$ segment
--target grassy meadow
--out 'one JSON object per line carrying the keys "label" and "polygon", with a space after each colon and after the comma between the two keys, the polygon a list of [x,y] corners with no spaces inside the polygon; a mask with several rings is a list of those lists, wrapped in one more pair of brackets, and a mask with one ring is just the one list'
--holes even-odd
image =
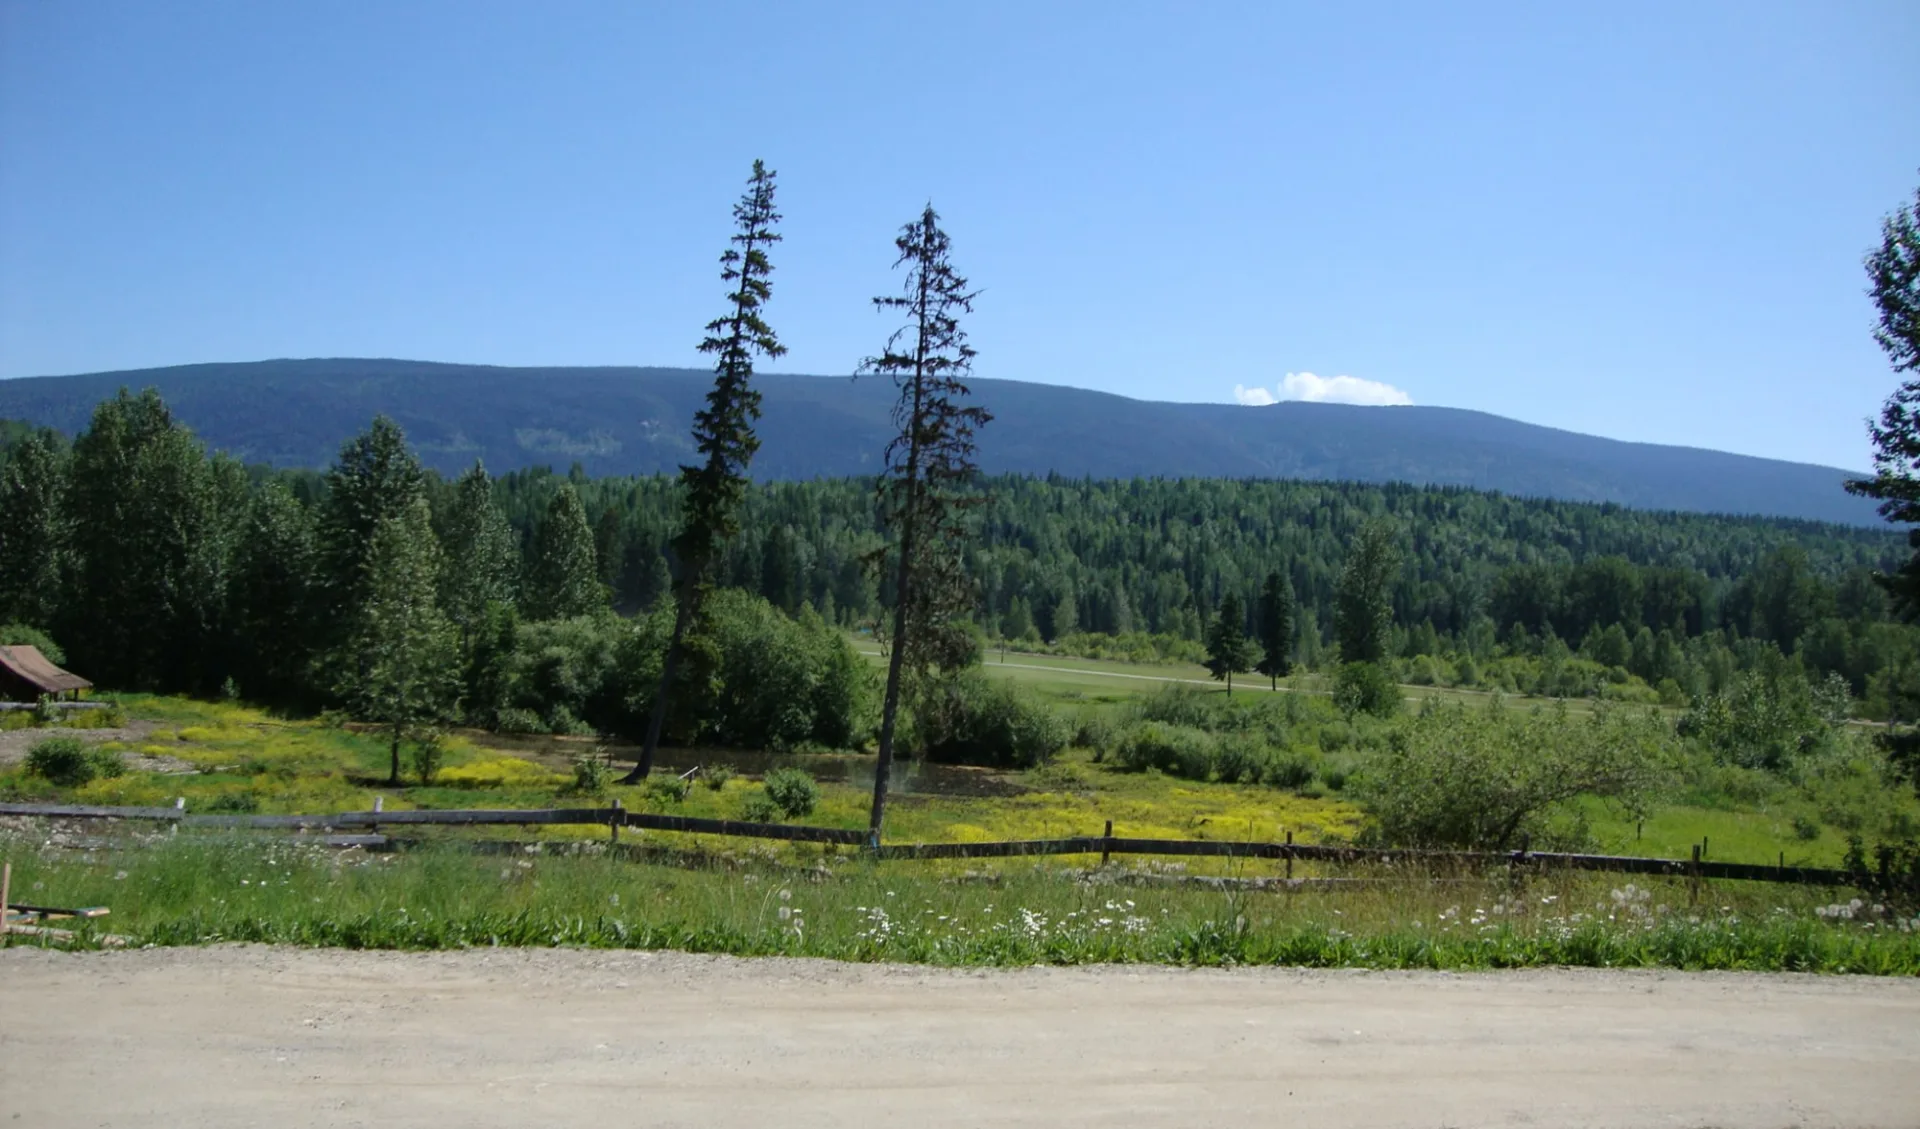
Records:
{"label": "grassy meadow", "polygon": [[[394,854],[332,851],[301,839],[89,826],[84,845],[64,847],[16,824],[0,835],[20,901],[111,905],[110,929],[143,945],[243,941],[401,948],[566,944],[982,965],[1131,961],[1472,969],[1565,964],[1920,974],[1920,921],[1840,892],[1583,875],[1511,876],[1296,867],[1297,876],[1332,880],[1289,892],[1207,887],[1197,877],[1278,877],[1284,863],[1154,860],[876,863],[852,850],[627,831],[623,843],[653,849],[644,862],[610,855],[599,828],[502,829],[441,836],[514,840],[485,855],[434,838]],[[574,760],[599,748],[591,739],[451,733],[433,783],[387,786],[387,743],[354,727],[277,717],[240,703],[129,695],[120,701],[128,772],[61,789],[13,764],[0,771],[0,797],[124,805],[170,805],[179,796],[191,812],[308,812],[422,808],[600,806],[617,798],[629,809],[739,819],[770,767],[798,764],[819,779],[819,804],[804,823],[864,828],[871,781],[871,756],[668,750],[651,786],[578,788]],[[1302,723],[1294,730],[1319,759],[1317,776],[1299,788],[1178,778],[1155,771],[1125,771],[1081,743],[1036,769],[1002,770],[914,763],[903,766],[887,829],[890,842],[956,842],[1098,833],[1109,818],[1121,835],[1343,843],[1360,834],[1366,815],[1342,790],[1344,723]],[[1740,797],[1698,788],[1631,820],[1597,801],[1576,811],[1593,846],[1621,853],[1682,857],[1704,839],[1714,860],[1838,865],[1846,848],[1842,828],[1812,800],[1779,790]],[[1087,732],[1166,686],[1205,683],[1204,670],[992,653],[987,672],[1025,687]],[[1325,698],[1313,678],[1294,678],[1282,693]],[[697,763],[706,769],[682,789],[664,782]],[[1250,682],[1233,693],[1272,697],[1264,683]],[[1301,717],[1332,716],[1324,704]]]}

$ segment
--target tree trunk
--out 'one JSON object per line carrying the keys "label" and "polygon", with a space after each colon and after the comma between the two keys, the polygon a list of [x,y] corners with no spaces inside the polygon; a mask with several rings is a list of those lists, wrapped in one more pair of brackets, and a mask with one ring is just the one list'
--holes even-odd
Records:
{"label": "tree trunk", "polygon": [[670,692],[682,654],[685,636],[690,627],[694,597],[693,589],[690,585],[682,594],[677,604],[675,624],[663,663],[662,674],[644,737],[640,756],[634,768],[621,781],[625,784],[636,784],[645,780],[651,772],[669,702]]}
{"label": "tree trunk", "polygon": [[889,657],[889,671],[883,707],[883,715],[876,766],[876,776],[870,818],[869,837],[870,845],[877,847],[880,843],[892,758],[904,656],[903,637],[907,627],[908,587],[910,580],[909,554],[912,540],[911,523],[902,538],[893,643]]}
{"label": "tree trunk", "polygon": [[402,725],[396,722],[392,728],[390,749],[391,759],[389,786],[398,788],[401,783],[400,747],[402,731]]}

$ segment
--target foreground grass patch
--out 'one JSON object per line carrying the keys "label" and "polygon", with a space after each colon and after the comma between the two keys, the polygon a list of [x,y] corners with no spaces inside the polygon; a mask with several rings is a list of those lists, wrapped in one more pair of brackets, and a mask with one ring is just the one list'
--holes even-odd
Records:
{"label": "foreground grass patch", "polygon": [[1618,886],[1593,876],[1559,875],[1514,887],[1501,877],[1390,874],[1349,887],[1282,893],[1166,885],[1167,875],[1025,866],[959,875],[822,853],[806,869],[755,865],[717,870],[635,863],[596,853],[480,855],[450,846],[391,855],[342,854],[284,839],[183,835],[155,845],[81,853],[6,842],[20,897],[45,904],[109,904],[111,930],[144,944],[179,945],[233,941],[396,949],[569,945],[987,966],[1127,962],[1203,965],[1263,964],[1398,969],[1482,969],[1559,965],[1920,975],[1920,923],[1832,893],[1735,885],[1708,887],[1696,908],[1684,883]]}

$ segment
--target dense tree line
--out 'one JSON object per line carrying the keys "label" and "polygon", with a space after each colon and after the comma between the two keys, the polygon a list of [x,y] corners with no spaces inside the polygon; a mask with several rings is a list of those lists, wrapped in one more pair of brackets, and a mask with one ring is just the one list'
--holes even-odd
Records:
{"label": "dense tree line", "polygon": [[[977,586],[979,623],[991,634],[1053,642],[1090,632],[1203,640],[1226,595],[1236,596],[1253,637],[1268,575],[1277,573],[1289,607],[1290,660],[1323,667],[1338,653],[1339,579],[1371,522],[1398,557],[1384,588],[1389,623],[1379,649],[1422,678],[1411,658],[1432,655],[1444,681],[1468,658],[1483,682],[1505,671],[1520,684],[1557,662],[1575,691],[1606,681],[1580,661],[1629,672],[1652,688],[1670,680],[1686,695],[1719,689],[1762,648],[1800,657],[1814,673],[1838,672],[1861,697],[1915,663],[1920,633],[1895,619],[1873,574],[1898,569],[1906,550],[1890,532],[1778,520],[1647,512],[1440,488],[1267,481],[1097,481],[1008,477],[988,479],[962,561]],[[282,700],[316,698],[306,663],[337,643],[376,526],[423,499],[442,560],[439,604],[466,652],[505,614],[530,622],[611,608],[636,615],[669,594],[683,487],[668,477],[596,479],[541,470],[446,481],[420,469],[391,423],[376,423],[329,472],[268,472],[209,455],[150,392],[102,403],[89,430],[71,444],[48,432],[17,433],[0,474],[0,618],[48,629],[102,685],[212,691],[232,676],[247,694]],[[754,594],[791,615],[807,607],[835,626],[870,625],[892,606],[891,581],[866,563],[882,542],[882,510],[869,479],[757,484],[741,500],[739,532],[716,557],[712,582]]]}

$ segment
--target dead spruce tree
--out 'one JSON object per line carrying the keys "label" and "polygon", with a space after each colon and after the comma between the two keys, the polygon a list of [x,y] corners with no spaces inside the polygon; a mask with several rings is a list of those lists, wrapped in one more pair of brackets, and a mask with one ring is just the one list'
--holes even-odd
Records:
{"label": "dead spruce tree", "polygon": [[681,665],[689,651],[689,634],[696,629],[711,587],[711,566],[738,529],[736,513],[747,486],[746,470],[760,443],[752,428],[761,411],[761,393],[751,387],[755,354],[774,359],[787,352],[759,312],[771,294],[768,247],[782,238],[773,229],[782,217],[774,209],[775,173],[756,160],[745,192],[734,210],[737,229],[721,259],[723,281],[735,284],[727,299],[732,307],[726,315],[707,324],[700,351],[714,355],[716,376],[703,410],[697,413],[693,433],[703,464],[680,467],[683,486],[682,529],[671,543],[680,568],[675,585],[675,620],[638,762],[624,782],[638,783],[650,773]]}
{"label": "dead spruce tree", "polygon": [[965,512],[983,500],[975,490],[975,431],[993,418],[983,407],[964,405],[973,356],[959,321],[976,295],[949,262],[950,243],[931,205],[895,239],[899,254],[894,266],[908,268],[901,295],[873,299],[878,310],[902,315],[905,323],[891,336],[882,355],[866,359],[860,371],[888,375],[900,391],[891,416],[899,431],[885,450],[886,470],[878,486],[879,502],[893,543],[874,555],[878,566],[893,568],[895,604],[869,835],[877,846],[883,823],[903,682],[922,682],[932,670],[962,665],[974,648],[965,624],[976,603],[972,581],[963,570]]}

